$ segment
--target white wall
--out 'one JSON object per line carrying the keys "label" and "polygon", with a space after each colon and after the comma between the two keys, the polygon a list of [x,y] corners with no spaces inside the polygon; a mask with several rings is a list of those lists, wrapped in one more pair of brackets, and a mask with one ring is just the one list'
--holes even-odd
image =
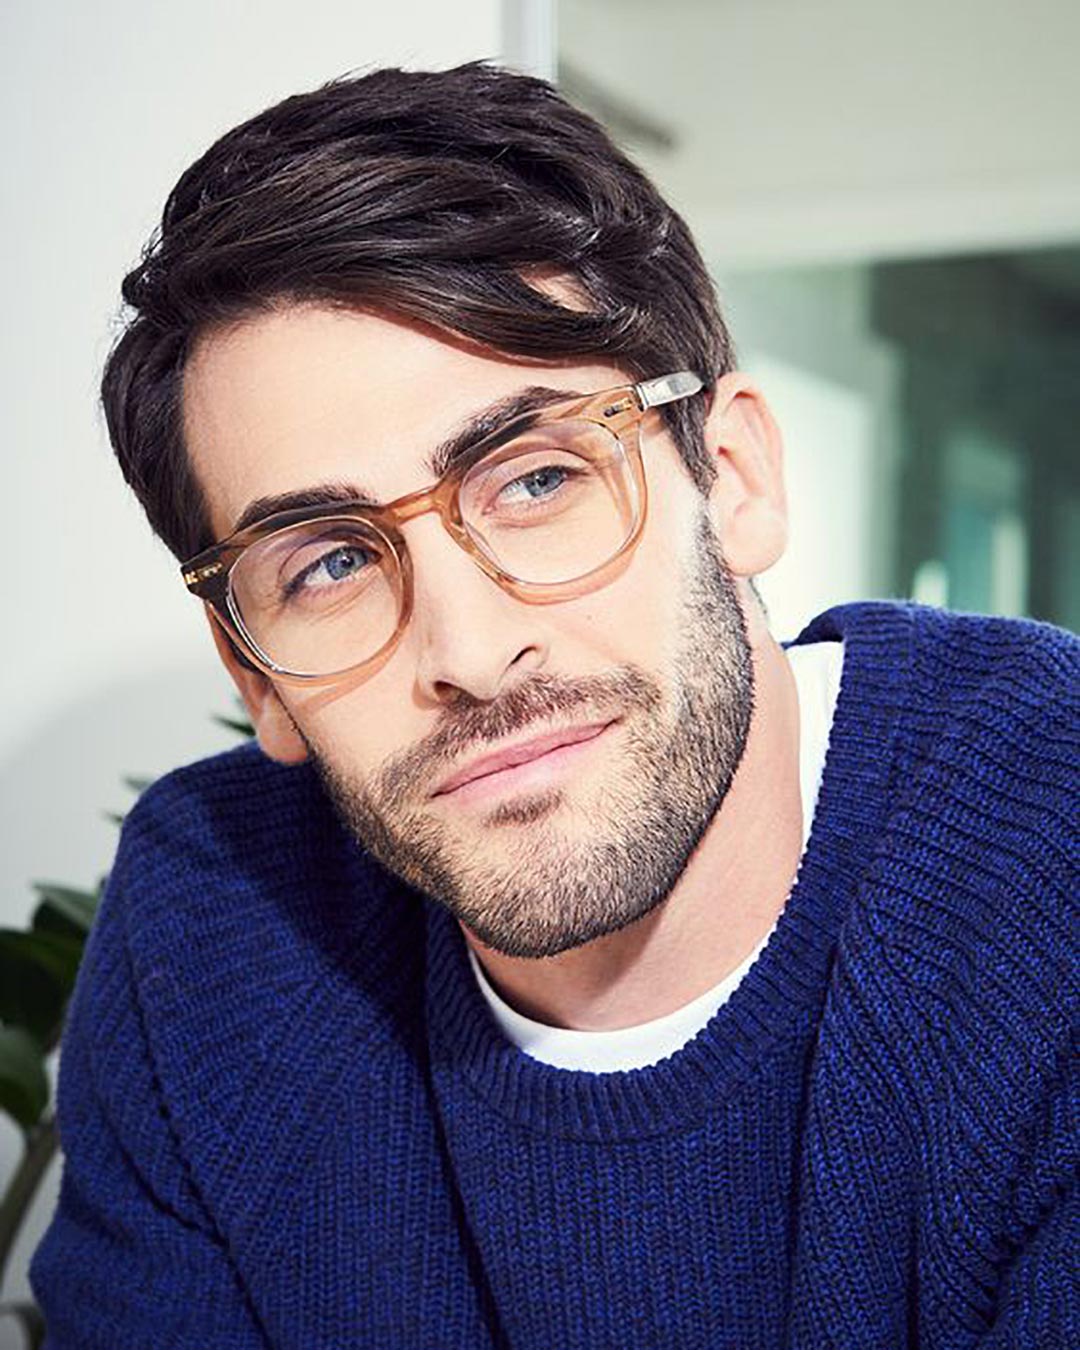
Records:
{"label": "white wall", "polygon": [[687,215],[707,250],[731,266],[858,259],[1069,241],[1080,231],[1080,92],[1074,69],[1080,45],[1080,5],[1074,0],[690,0],[659,6],[653,0],[559,0],[560,52],[622,102],[674,134],[674,150],[645,150],[641,158]]}
{"label": "white wall", "polygon": [[[353,0],[187,0],[180,6],[156,0],[40,0],[0,7],[0,126],[4,127],[4,172],[0,182],[0,261],[6,317],[0,335],[0,411],[4,542],[0,579],[6,639],[0,667],[0,924],[22,926],[32,909],[29,878],[89,884],[108,866],[116,834],[100,813],[126,805],[120,774],[154,775],[235,741],[210,723],[211,711],[232,712],[230,688],[216,666],[198,606],[183,592],[172,557],[153,540],[114,463],[96,412],[96,388],[118,304],[120,279],[136,259],[176,176],[218,133],[279,98],[355,68],[389,64],[437,67],[499,54],[503,8],[497,0],[397,0],[391,5]],[[3,1292],[7,1298],[26,1294],[24,1266],[54,1201],[58,1169],[54,1165]],[[14,1162],[20,1139],[5,1117],[0,1122],[0,1186]],[[11,1325],[0,1323],[0,1347],[20,1344]]]}

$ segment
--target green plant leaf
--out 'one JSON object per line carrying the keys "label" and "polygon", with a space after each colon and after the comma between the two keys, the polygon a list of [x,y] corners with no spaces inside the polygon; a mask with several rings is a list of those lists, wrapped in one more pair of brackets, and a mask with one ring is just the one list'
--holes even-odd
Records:
{"label": "green plant leaf", "polygon": [[42,931],[58,931],[78,936],[87,934],[95,917],[100,892],[90,892],[53,884],[37,882],[32,884],[34,890],[41,898],[42,902],[35,911],[32,921],[32,928]]}
{"label": "green plant leaf", "polygon": [[10,944],[0,945],[0,1022],[28,1030],[44,1049],[51,1048],[60,1030],[68,993],[62,982],[49,971]]}
{"label": "green plant leaf", "polygon": [[152,778],[146,778],[135,776],[124,776],[122,780],[126,786],[138,795],[145,791],[154,781]]}
{"label": "green plant leaf", "polygon": [[20,1027],[0,1026],[0,1107],[13,1117],[24,1130],[29,1130],[38,1122],[49,1100],[49,1087],[41,1048],[33,1036]]}
{"label": "green plant leaf", "polygon": [[26,932],[0,928],[0,1021],[30,1031],[45,1050],[50,1050],[58,1038],[67,1001],[70,996],[81,959],[85,937],[67,932],[37,931]]}
{"label": "green plant leaf", "polygon": [[25,963],[33,964],[46,971],[69,991],[73,986],[81,958],[85,938],[64,933],[45,931],[24,931],[4,928],[0,928],[0,952],[7,952],[19,958]]}

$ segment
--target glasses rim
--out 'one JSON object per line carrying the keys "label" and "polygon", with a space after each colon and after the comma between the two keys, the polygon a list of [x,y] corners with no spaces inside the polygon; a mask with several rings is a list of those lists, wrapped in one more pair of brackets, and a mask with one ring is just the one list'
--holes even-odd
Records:
{"label": "glasses rim", "polygon": [[[481,438],[454,462],[435,483],[381,505],[359,500],[317,504],[276,512],[237,531],[196,554],[180,566],[185,587],[203,602],[234,644],[260,671],[274,678],[309,685],[359,675],[385,660],[407,627],[412,611],[412,559],[400,527],[421,514],[436,512],[448,533],[484,572],[503,589],[526,603],[553,603],[598,588],[624,564],[640,538],[647,512],[647,491],[640,451],[640,423],[650,409],[687,398],[703,390],[705,383],[695,372],[683,370],[642,382],[628,383],[560,401],[521,414]],[[638,505],[633,525],[617,552],[594,569],[570,580],[552,583],[528,583],[504,571],[474,539],[459,511],[459,489],[473,466],[497,448],[538,427],[569,420],[590,420],[607,430],[626,452]],[[316,520],[358,519],[377,530],[392,547],[402,585],[401,612],[396,630],[376,653],[337,671],[315,674],[291,670],[275,663],[248,631],[233,601],[230,575],[248,548],[288,529]]]}

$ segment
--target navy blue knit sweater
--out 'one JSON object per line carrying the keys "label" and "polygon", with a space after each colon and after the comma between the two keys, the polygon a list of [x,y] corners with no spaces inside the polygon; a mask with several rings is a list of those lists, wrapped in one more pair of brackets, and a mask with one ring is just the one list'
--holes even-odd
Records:
{"label": "navy blue knit sweater", "polygon": [[340,830],[310,769],[274,766],[252,746],[184,769],[151,788],[130,816],[73,1002],[62,1054],[59,1113],[65,1164],[59,1209],[31,1267],[53,1350],[346,1350],[381,1350],[851,1347],[1055,1347],[1080,1346],[1075,851],[1077,639],[1050,627],[878,603],[840,607],[815,620],[799,640],[846,640],[843,679],[817,811],[797,882],[768,944],[726,1004],[688,1045],[654,1066],[606,1075],[567,1071],[529,1059],[499,1033],[472,975],[460,930],[447,914],[376,867]]}

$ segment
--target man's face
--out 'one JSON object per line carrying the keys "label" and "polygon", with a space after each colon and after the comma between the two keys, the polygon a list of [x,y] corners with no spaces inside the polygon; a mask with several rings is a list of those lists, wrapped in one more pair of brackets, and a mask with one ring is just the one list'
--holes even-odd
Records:
{"label": "man's face", "polygon": [[[720,805],[741,759],[751,719],[753,682],[750,652],[734,581],[722,562],[709,513],[655,413],[642,434],[650,506],[642,539],[623,571],[600,589],[557,604],[529,605],[507,594],[468,558],[432,513],[403,527],[413,561],[415,604],[409,627],[387,661],[362,682],[301,690],[235,670],[266,749],[284,759],[308,749],[345,824],[384,865],[450,909],[483,943],[513,957],[553,955],[624,927],[664,901]],[[425,458],[477,412],[531,385],[587,393],[625,382],[626,374],[607,364],[546,365],[493,357],[413,327],[370,316],[297,306],[209,337],[197,346],[185,376],[184,411],[189,453],[209,499],[216,537],[227,534],[254,499],[335,483],[385,502],[430,484]],[[480,767],[485,771],[456,786],[463,773]]]}

